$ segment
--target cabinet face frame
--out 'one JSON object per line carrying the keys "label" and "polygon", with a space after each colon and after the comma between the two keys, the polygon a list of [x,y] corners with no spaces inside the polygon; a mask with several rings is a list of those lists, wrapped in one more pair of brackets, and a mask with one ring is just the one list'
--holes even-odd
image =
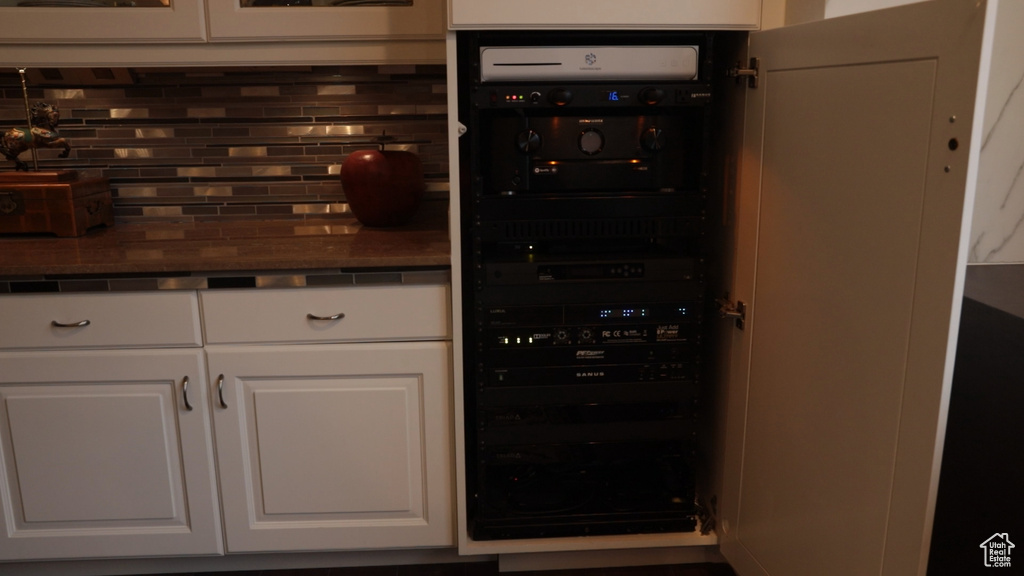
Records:
{"label": "cabinet face frame", "polygon": [[[936,101],[926,157],[928,189],[924,206],[911,336],[907,343],[908,357],[899,431],[901,436],[893,467],[892,507],[887,513],[888,538],[877,559],[889,574],[922,573],[927,557],[951,372],[951,365],[966,258],[966,244],[980,144],[980,100],[974,99],[978,88],[984,86],[991,21],[983,3],[947,1],[905,6],[881,13],[852,16],[840,22],[823,22],[756,34],[781,34],[778,49],[791,67],[798,58],[824,66],[822,58],[835,57],[840,29],[848,47],[858,44],[879,61],[888,61],[891,43],[911,29],[920,42],[920,52],[910,59],[925,59],[954,37],[963,42],[945,52],[943,64],[954,59],[957,72],[942,70],[939,82],[960,87],[954,96]],[[731,368],[733,384],[723,384],[722,426],[715,450],[718,462],[711,472],[719,505],[718,535],[698,543],[684,535],[654,536],[611,540],[601,536],[573,542],[550,540],[477,542],[468,537],[466,503],[462,363],[460,251],[455,249],[452,256],[455,371],[456,472],[460,554],[478,554],[564,551],[615,548],[705,545],[717,543],[740,575],[766,574],[736,536],[743,457],[751,328],[725,337],[731,341],[731,353],[721,361]],[[726,199],[726,213],[733,219],[725,243],[735,248],[724,274],[733,298],[753,305],[747,317],[756,320],[754,277],[756,267],[762,150],[734,144],[738,156],[722,159],[727,168],[739,166],[740,190]],[[454,32],[448,34],[449,110],[459,110]],[[459,174],[459,137],[464,130],[457,117],[449,118],[451,174]],[[460,247],[459,182],[453,178],[450,217],[453,246]],[[465,24],[465,28],[514,28],[515,19],[496,22]],[[747,111],[746,128],[763,123],[763,114]],[[762,59],[762,77],[783,66]],[[819,37],[819,45],[809,50],[798,35]],[[879,34],[886,40],[874,46],[863,38]],[[738,124],[743,125],[743,102],[740,96]],[[956,137],[959,151],[950,150],[949,141]],[[861,36],[863,26],[876,27],[874,32]],[[788,527],[769,519],[781,533]],[[862,169],[855,159],[848,159],[854,169]],[[966,39],[959,26],[971,29]],[[726,182],[728,195],[734,184]],[[819,328],[829,330],[825,320]]]}
{"label": "cabinet face frame", "polygon": [[4,7],[0,9],[0,18],[4,23],[3,43],[48,44],[94,44],[160,42],[204,42],[207,36],[204,0],[172,0],[170,6],[159,8]]}
{"label": "cabinet face frame", "polygon": [[[217,499],[203,357],[201,350],[176,350],[23,352],[0,352],[0,427],[0,560],[24,560],[223,554],[223,547]],[[138,460],[114,452],[123,446],[85,444],[75,453],[60,450],[60,438],[67,434],[66,421],[25,420],[40,414],[58,414],[63,411],[78,421],[83,439],[114,439],[122,433],[149,437],[152,452],[164,452],[167,460],[149,454]],[[93,468],[104,463],[127,466],[115,474],[123,484],[148,477],[166,481],[163,501],[156,494],[138,493],[134,497],[151,501],[126,502],[124,507],[98,505],[87,498],[112,498]],[[41,501],[48,489],[77,491],[84,504],[80,510],[54,510],[52,505]],[[47,477],[46,466],[56,466],[53,486],[19,486],[18,460],[29,457],[29,468],[20,472],[36,478]],[[112,417],[103,420],[78,409],[77,398],[102,413],[116,414],[119,409],[143,409],[145,414],[126,415],[123,420]],[[48,443],[56,448],[49,458],[36,454],[18,454],[18,449],[40,448]],[[187,396],[193,410],[186,409],[182,382],[186,376],[189,381]],[[130,467],[142,462],[158,468],[134,472]],[[75,467],[82,467],[84,481],[76,485]],[[26,517],[25,506],[33,507],[38,522]],[[147,450],[147,446],[132,438],[134,449]],[[158,422],[145,422],[148,415]]]}

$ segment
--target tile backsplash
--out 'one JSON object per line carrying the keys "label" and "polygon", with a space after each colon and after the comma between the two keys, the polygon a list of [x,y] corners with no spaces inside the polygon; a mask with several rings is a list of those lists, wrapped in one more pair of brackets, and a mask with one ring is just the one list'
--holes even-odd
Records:
{"label": "tile backsplash", "polygon": [[[30,75],[29,101],[56,104],[61,113],[60,132],[72,145],[69,158],[58,158],[59,150],[40,149],[38,156],[40,170],[73,169],[85,175],[110,177],[116,220],[126,222],[225,220],[322,217],[348,212],[338,172],[345,157],[355,150],[376,147],[375,139],[384,136],[389,149],[413,150],[421,157],[427,182],[427,200],[446,200],[448,187],[445,75],[443,66],[320,66],[314,67],[202,68],[165,68],[116,70],[114,84],[77,86],[60,81],[62,70],[42,70]],[[26,124],[19,74],[15,71],[0,71],[0,131]],[[0,170],[12,170],[14,165],[0,157]],[[29,151],[20,157],[31,164]]]}

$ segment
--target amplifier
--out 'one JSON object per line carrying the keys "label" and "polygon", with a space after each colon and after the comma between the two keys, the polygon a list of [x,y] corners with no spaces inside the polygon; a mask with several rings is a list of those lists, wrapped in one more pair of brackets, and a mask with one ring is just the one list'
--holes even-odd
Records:
{"label": "amplifier", "polygon": [[477,506],[471,529],[473,539],[480,540],[514,538],[692,531],[696,526],[694,496],[694,446],[691,442],[669,441],[635,442],[613,442],[553,443],[488,446],[480,450]]}

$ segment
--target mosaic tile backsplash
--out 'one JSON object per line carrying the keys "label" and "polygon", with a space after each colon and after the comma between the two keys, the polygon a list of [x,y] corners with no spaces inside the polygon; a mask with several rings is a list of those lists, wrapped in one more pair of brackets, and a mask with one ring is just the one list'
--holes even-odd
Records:
{"label": "mosaic tile backsplash", "polygon": [[[38,151],[39,169],[75,169],[84,175],[109,177],[117,222],[228,220],[325,217],[348,212],[338,172],[346,156],[355,150],[376,147],[375,140],[384,135],[388,148],[415,151],[423,161],[428,201],[446,201],[448,188],[445,75],[444,66],[338,66],[332,67],[220,68],[167,68],[97,71],[96,78],[109,77],[110,85],[69,85],[59,70],[41,70],[29,75],[29,101],[56,104],[61,113],[60,132],[72,145],[69,158],[58,159],[59,149]],[[0,131],[26,124],[20,76],[15,71],[0,71]],[[0,170],[12,170],[14,165],[1,158]],[[20,157],[31,164],[30,152]]]}

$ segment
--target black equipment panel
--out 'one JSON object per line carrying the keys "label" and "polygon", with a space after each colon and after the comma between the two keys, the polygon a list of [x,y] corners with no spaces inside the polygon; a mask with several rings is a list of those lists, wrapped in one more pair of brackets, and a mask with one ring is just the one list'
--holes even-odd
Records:
{"label": "black equipment panel", "polygon": [[[460,120],[468,129],[460,139],[462,259],[467,491],[471,536],[476,540],[686,531],[697,527],[695,482],[706,342],[703,319],[707,305],[704,277],[709,252],[705,234],[712,33],[458,32]],[[610,45],[660,43],[698,45],[702,56],[697,81],[660,83],[656,79],[615,83],[479,82],[479,47],[595,43]]]}

